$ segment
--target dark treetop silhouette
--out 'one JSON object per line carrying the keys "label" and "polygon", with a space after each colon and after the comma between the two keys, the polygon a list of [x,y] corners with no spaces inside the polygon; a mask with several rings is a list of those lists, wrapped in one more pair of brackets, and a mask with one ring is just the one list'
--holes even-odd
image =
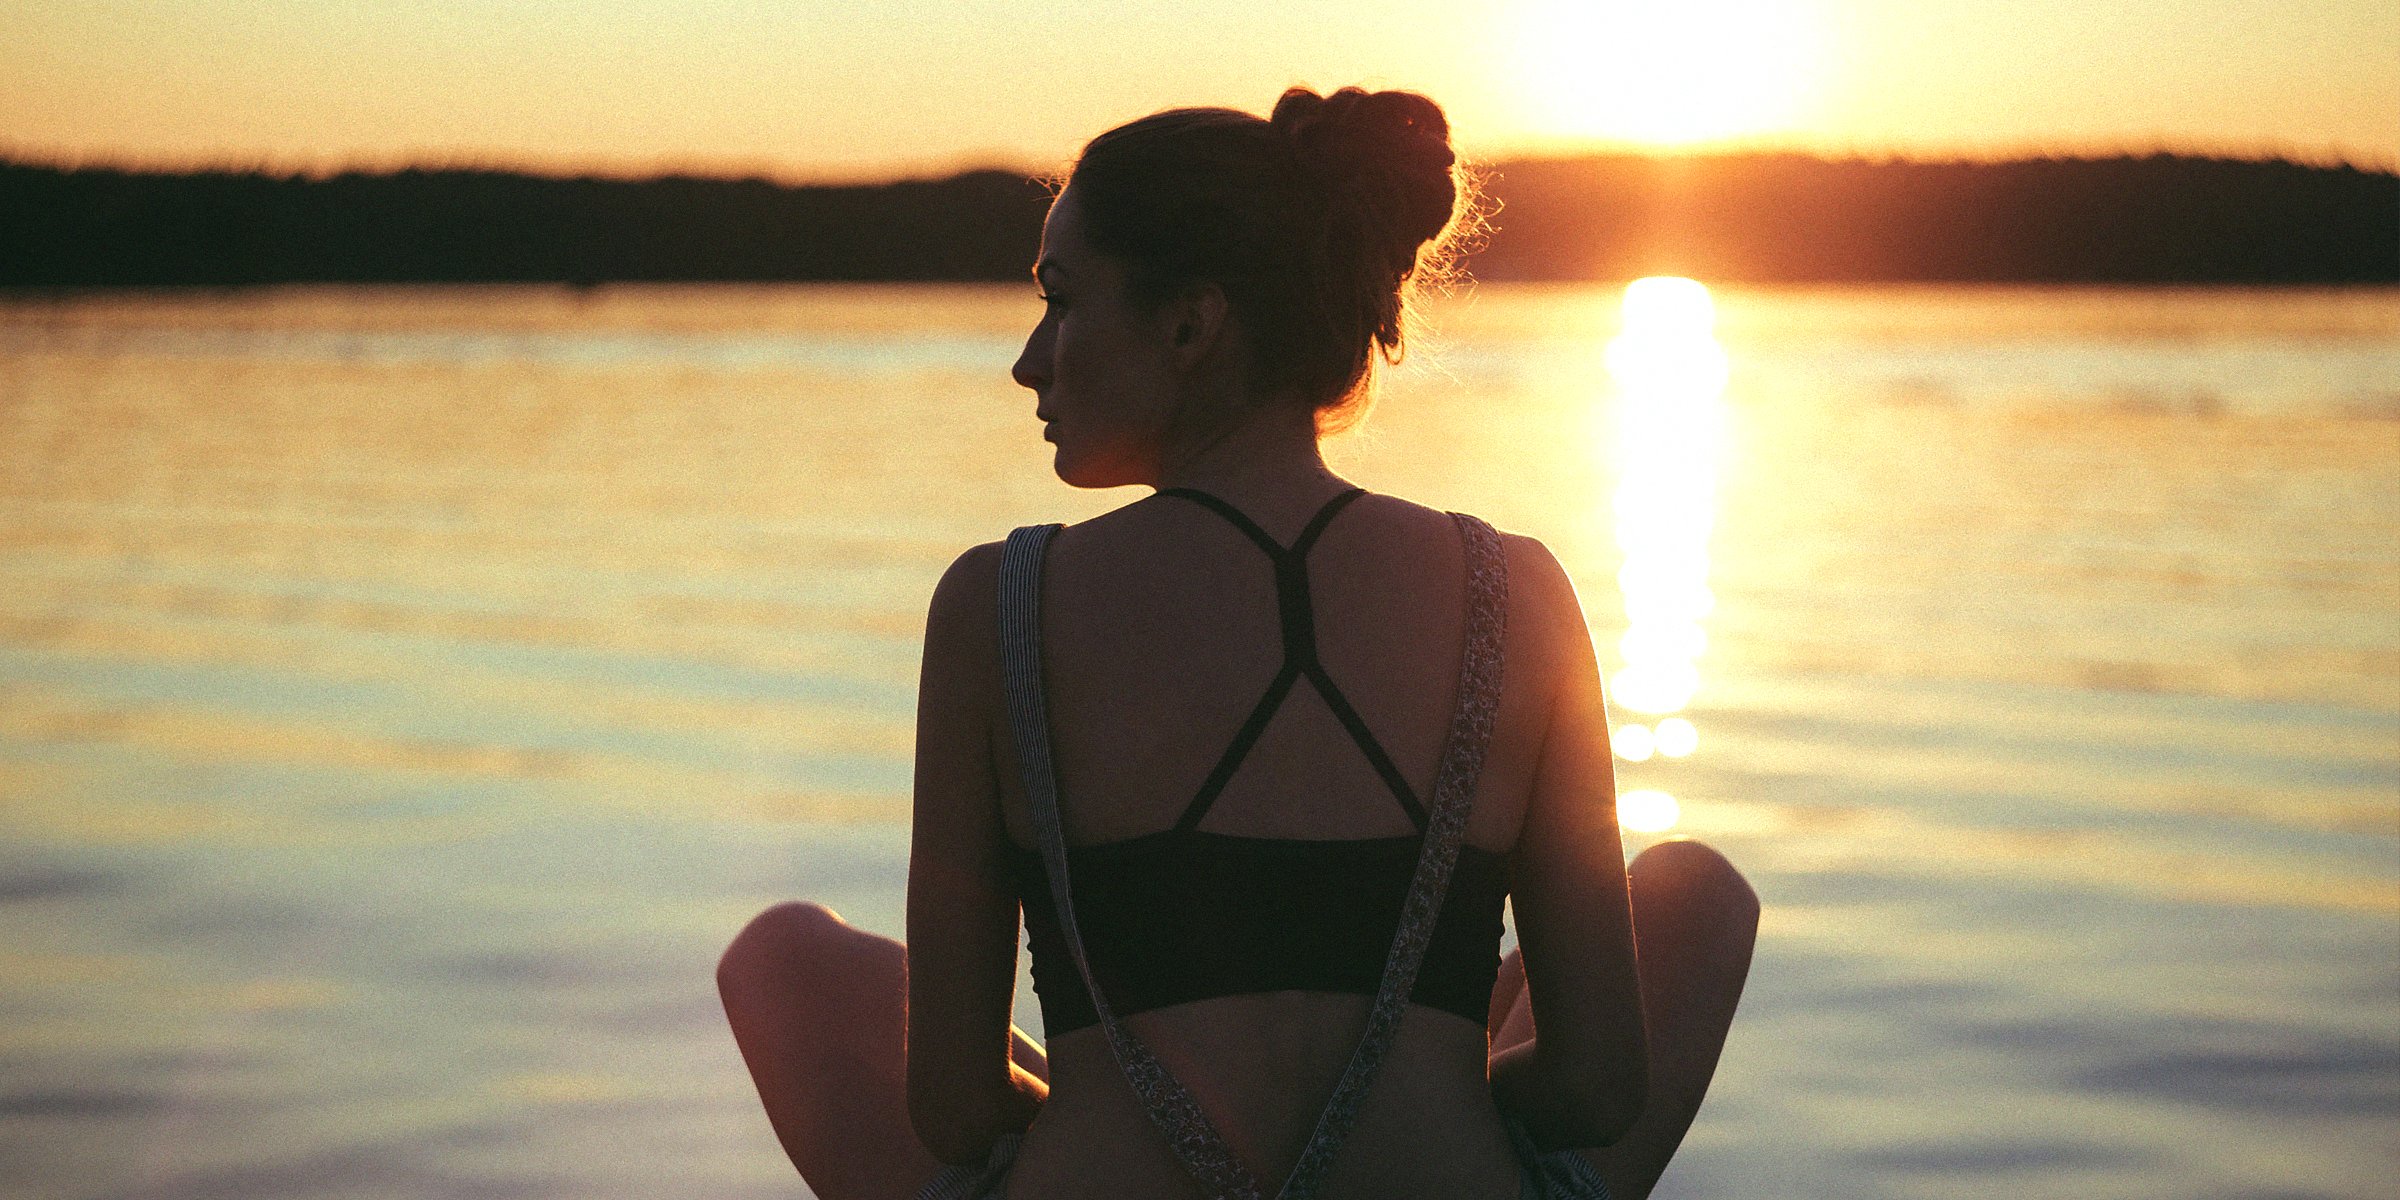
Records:
{"label": "dark treetop silhouette", "polygon": [[[221,286],[299,282],[520,282],[866,280],[1021,280],[1049,195],[1043,184],[1003,170],[877,185],[793,186],[758,179],[560,178],[482,170],[410,170],[313,178],[234,172],[152,173],[0,163],[0,287]],[[1487,246],[1467,263],[1476,278],[1574,280],[1675,272],[1721,282],[1918,281],[2201,283],[2400,283],[2400,176],[2361,168],[2167,155],[1981,163],[1829,160],[1792,153],[1683,158],[1593,157],[1501,163],[1489,171],[1488,191],[1501,207]]]}

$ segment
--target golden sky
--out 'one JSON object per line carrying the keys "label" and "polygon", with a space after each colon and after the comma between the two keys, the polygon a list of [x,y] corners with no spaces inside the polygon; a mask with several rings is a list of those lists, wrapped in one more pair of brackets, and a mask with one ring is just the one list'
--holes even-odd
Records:
{"label": "golden sky", "polygon": [[1054,167],[1101,128],[1164,106],[1217,103],[1261,111],[1289,84],[1403,86],[1427,91],[1449,108],[1468,151],[1484,158],[1596,148],[1775,146],[1843,153],[1942,155],[2173,148],[2400,165],[2400,0],[1333,0],[1128,2],[973,0],[873,3],[782,0],[0,0],[0,151],[48,160],[258,164],[303,169],[459,161],[560,169],[758,171],[786,177],[859,178],[985,163]]}

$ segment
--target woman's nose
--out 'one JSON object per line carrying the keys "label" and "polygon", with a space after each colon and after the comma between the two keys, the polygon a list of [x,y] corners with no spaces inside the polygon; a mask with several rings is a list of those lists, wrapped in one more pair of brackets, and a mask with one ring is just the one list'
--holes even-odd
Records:
{"label": "woman's nose", "polygon": [[1039,392],[1048,383],[1047,364],[1048,357],[1041,332],[1037,330],[1028,340],[1019,357],[1012,366],[1011,376],[1018,385]]}

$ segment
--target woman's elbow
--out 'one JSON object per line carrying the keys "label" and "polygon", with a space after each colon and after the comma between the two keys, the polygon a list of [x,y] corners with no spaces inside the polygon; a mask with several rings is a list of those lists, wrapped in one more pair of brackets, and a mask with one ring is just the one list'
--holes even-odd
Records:
{"label": "woman's elbow", "polygon": [[977,1107],[962,1096],[962,1089],[931,1079],[922,1079],[912,1074],[907,1087],[907,1110],[916,1139],[937,1159],[945,1163],[965,1163],[979,1161],[988,1153],[994,1135],[976,1111]]}
{"label": "woman's elbow", "polygon": [[1526,1045],[1494,1062],[1495,1099],[1524,1122],[1535,1143],[1545,1151],[1610,1146],[1625,1136],[1644,1111],[1649,1089],[1647,1063],[1640,1055],[1579,1057],[1540,1055],[1538,1045]]}
{"label": "woman's elbow", "polygon": [[1623,1097],[1613,1094],[1580,1098],[1553,1110],[1548,1121],[1526,1123],[1537,1145],[1546,1150],[1599,1148],[1613,1145],[1627,1134],[1641,1115],[1644,1106],[1642,1097]]}
{"label": "woman's elbow", "polygon": [[1035,1118],[1048,1090],[1040,1078],[1008,1064],[1001,1072],[989,1074],[976,1071],[910,1071],[907,1078],[907,1107],[913,1132],[930,1153],[946,1163],[982,1162],[998,1137],[1027,1128]]}
{"label": "woman's elbow", "polygon": [[1631,1073],[1635,1077],[1622,1085],[1609,1087],[1586,1099],[1583,1105],[1584,1140],[1579,1141],[1578,1147],[1601,1147],[1613,1145],[1631,1129],[1643,1113],[1647,1098],[1645,1071],[1636,1067]]}
{"label": "woman's elbow", "polygon": [[1573,1126],[1571,1142],[1577,1148],[1612,1146],[1630,1130],[1643,1113],[1650,1092],[1647,1054],[1631,1053],[1617,1057],[1609,1070],[1579,1072],[1570,1088],[1569,1123]]}

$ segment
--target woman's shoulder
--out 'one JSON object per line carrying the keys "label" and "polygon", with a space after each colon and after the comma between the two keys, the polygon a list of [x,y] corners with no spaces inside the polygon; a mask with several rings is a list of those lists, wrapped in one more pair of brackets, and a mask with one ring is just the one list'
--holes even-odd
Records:
{"label": "woman's shoulder", "polygon": [[995,596],[1000,563],[1006,546],[1004,539],[973,545],[959,553],[945,570],[935,589],[934,602],[938,609],[945,600],[962,601],[981,595],[986,597]]}
{"label": "woman's shoulder", "polygon": [[929,605],[925,640],[929,654],[945,653],[976,658],[997,657],[997,640],[998,578],[1005,542],[995,541],[972,546],[959,554],[945,570],[933,592]]}
{"label": "woman's shoulder", "polygon": [[[1538,663],[1551,661],[1559,649],[1581,643],[1588,653],[1589,632],[1575,584],[1559,557],[1537,536],[1510,530],[1484,519],[1497,535],[1503,554],[1508,601],[1508,640],[1529,659]],[[1458,514],[1395,498],[1391,500],[1415,510],[1416,519],[1428,525],[1450,526]],[[1456,537],[1446,527],[1435,536]]]}
{"label": "woman's shoulder", "polygon": [[1494,529],[1503,550],[1513,614],[1554,618],[1572,614],[1580,624],[1581,611],[1574,585],[1563,564],[1547,544],[1534,535],[1509,530],[1479,516],[1430,507],[1397,496],[1370,494],[1373,499],[1387,512],[1444,541],[1456,536],[1449,531],[1457,516],[1470,516]]}
{"label": "woman's shoulder", "polygon": [[1580,620],[1580,601],[1573,582],[1565,567],[1548,545],[1533,535],[1501,530],[1500,535],[1509,570],[1512,596],[1520,595],[1533,602],[1543,611],[1573,612]]}

